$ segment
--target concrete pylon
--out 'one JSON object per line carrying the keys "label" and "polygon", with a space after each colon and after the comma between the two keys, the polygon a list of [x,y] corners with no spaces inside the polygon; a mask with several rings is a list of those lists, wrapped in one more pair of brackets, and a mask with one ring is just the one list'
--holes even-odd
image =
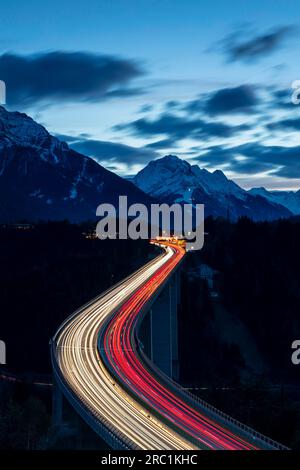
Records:
{"label": "concrete pylon", "polygon": [[155,301],[150,311],[150,356],[152,361],[167,375],[175,380],[178,380],[179,374],[178,341],[178,329],[177,308],[180,296],[179,293],[180,288],[179,283],[179,273],[177,270],[170,279],[166,286]]}
{"label": "concrete pylon", "polygon": [[63,395],[54,377],[53,376],[53,381],[52,402],[52,425],[55,426],[61,426],[63,423]]}

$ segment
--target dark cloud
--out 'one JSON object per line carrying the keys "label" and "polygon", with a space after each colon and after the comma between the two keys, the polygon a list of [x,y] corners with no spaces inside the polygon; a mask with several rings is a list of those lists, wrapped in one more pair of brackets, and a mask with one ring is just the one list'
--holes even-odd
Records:
{"label": "dark cloud", "polygon": [[292,95],[294,90],[291,88],[287,88],[285,89],[276,89],[271,92],[271,95],[270,108],[277,109],[284,109],[288,111],[291,111],[296,109],[294,104],[292,102]]}
{"label": "dark cloud", "polygon": [[143,114],[151,112],[153,109],[153,105],[149,104],[144,104],[146,105],[141,106],[139,110],[139,113]]}
{"label": "dark cloud", "polygon": [[158,141],[152,142],[146,145],[146,148],[157,149],[157,150],[162,149],[174,148],[177,147],[177,142],[171,139],[163,139]]}
{"label": "dark cloud", "polygon": [[246,113],[253,112],[255,106],[259,103],[259,99],[253,86],[247,85],[241,85],[241,86],[230,88],[225,88],[218,90],[212,94],[210,96],[205,103],[204,108],[208,113],[214,115],[219,114],[223,114]]}
{"label": "dark cloud", "polygon": [[298,118],[286,118],[279,121],[271,122],[266,125],[266,127],[270,130],[275,131],[273,130],[286,131],[286,130],[299,131],[300,129],[300,117],[296,117]]}
{"label": "dark cloud", "polygon": [[[204,150],[206,151],[197,157],[194,154],[193,159],[197,160],[202,165],[204,165],[209,168],[211,167],[213,168],[218,167],[225,164],[231,164],[234,156],[234,148],[230,148],[228,147],[215,145]],[[195,147],[195,152],[199,152],[199,148]]]}
{"label": "dark cloud", "polygon": [[175,100],[171,100],[165,103],[165,109],[168,113],[168,111],[172,111],[177,109],[181,109],[182,107],[182,105],[180,101]]}
{"label": "dark cloud", "polygon": [[225,138],[230,137],[240,131],[245,130],[245,126],[232,126],[224,123],[213,121],[206,121],[202,119],[191,119],[173,114],[164,113],[156,119],[151,120],[144,118],[139,119],[128,124],[121,124],[114,127],[114,130],[118,131],[129,130],[135,135],[148,138],[156,136],[165,135],[168,139],[172,139],[174,141],[186,138],[211,138],[216,137]]}
{"label": "dark cloud", "polygon": [[5,81],[7,86],[7,100],[9,104],[29,104],[37,102],[44,103],[49,103],[57,101],[97,101],[108,98],[129,96],[142,92],[138,89],[130,88],[130,82],[144,73],[140,65],[133,61],[111,56],[81,52],[73,52],[56,51],[52,52],[29,55],[19,55],[8,53],[0,55],[0,78]]}
{"label": "dark cloud", "polygon": [[133,96],[142,95],[147,93],[147,90],[143,88],[139,87],[134,87],[136,88],[130,87],[123,87],[125,88],[121,88],[114,90],[110,91],[105,94],[104,98],[108,99],[113,98],[124,98]]}
{"label": "dark cloud", "polygon": [[229,61],[253,61],[266,56],[272,53],[282,46],[285,39],[292,34],[296,29],[292,26],[280,26],[261,34],[250,37],[244,38],[244,33],[239,32],[226,37],[221,43],[223,52],[226,54]]}
{"label": "dark cloud", "polygon": [[87,139],[90,138],[90,134],[86,133],[82,133],[76,136],[67,134],[54,133],[53,135],[60,140],[61,140],[69,144],[70,143],[78,142],[79,141],[83,139]]}
{"label": "dark cloud", "polygon": [[256,88],[252,85],[239,85],[241,86],[223,88],[209,93],[203,94],[181,106],[183,110],[190,114],[199,114],[207,113],[211,115],[224,114],[234,114],[254,112],[255,108],[261,101],[257,94]]}
{"label": "dark cloud", "polygon": [[202,95],[197,97],[197,98],[187,102],[183,107],[184,111],[189,112],[187,113],[194,114],[203,113],[205,110],[206,101],[208,100],[211,95],[209,94],[205,94],[207,95]]}
{"label": "dark cloud", "polygon": [[106,169],[107,169],[113,172],[117,172],[119,169],[117,166],[113,165],[106,165]]}
{"label": "dark cloud", "polygon": [[279,100],[284,100],[285,102],[287,98],[291,98],[291,89],[276,89],[274,90],[273,91],[273,97]]}
{"label": "dark cloud", "polygon": [[114,163],[122,163],[129,165],[140,163],[146,164],[147,163],[158,156],[154,151],[143,147],[139,148],[117,143],[107,141],[103,141],[86,139],[87,140],[81,140],[70,144],[70,147],[81,153],[92,157],[100,162],[107,161]]}
{"label": "dark cloud", "polygon": [[[234,147],[229,147],[217,146],[209,148],[206,153],[199,156],[197,160],[203,164],[205,164],[209,167],[213,167],[226,164],[227,168],[237,173],[255,174],[272,170],[273,175],[290,178],[300,178],[300,146],[289,147],[277,146],[266,146],[259,143],[252,142]],[[244,160],[237,157],[246,157]]]}

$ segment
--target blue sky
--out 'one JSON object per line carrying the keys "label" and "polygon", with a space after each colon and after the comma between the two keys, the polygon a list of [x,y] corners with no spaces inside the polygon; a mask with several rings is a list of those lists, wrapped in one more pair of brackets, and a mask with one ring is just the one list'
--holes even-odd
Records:
{"label": "blue sky", "polygon": [[25,2],[13,0],[1,5],[0,32],[0,77],[7,83],[7,108],[26,112],[43,124],[52,132],[68,141],[75,149],[92,156],[105,166],[123,175],[132,174],[153,158],[171,152],[211,170],[219,168],[244,187],[263,186],[281,189],[300,187],[300,106],[291,105],[291,83],[300,78],[299,64],[300,26],[297,22],[298,2],[286,0],[218,1],[210,2],[195,0],[95,0],[72,2],[68,0],[39,1],[33,0]]}

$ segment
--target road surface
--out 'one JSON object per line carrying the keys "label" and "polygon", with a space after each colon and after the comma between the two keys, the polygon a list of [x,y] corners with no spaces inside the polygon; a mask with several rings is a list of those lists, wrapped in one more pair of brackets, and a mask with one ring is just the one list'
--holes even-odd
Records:
{"label": "road surface", "polygon": [[130,448],[152,450],[226,449],[235,450],[267,449],[280,448],[280,445],[243,426],[209,406],[195,401],[164,375],[145,357],[137,335],[139,320],[149,308],[150,304],[183,259],[185,252],[184,248],[173,243],[161,243],[164,252],[132,275],[83,307],[60,327],[52,342],[52,362],[57,373],[80,407],[86,410],[87,416],[105,424]]}

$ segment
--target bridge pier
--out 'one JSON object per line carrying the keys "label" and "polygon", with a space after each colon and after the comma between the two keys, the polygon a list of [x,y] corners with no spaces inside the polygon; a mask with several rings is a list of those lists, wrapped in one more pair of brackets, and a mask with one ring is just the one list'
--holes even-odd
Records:
{"label": "bridge pier", "polygon": [[177,309],[180,299],[180,275],[178,269],[173,275],[163,290],[158,296],[151,308],[148,321],[148,332],[150,329],[150,344],[148,347],[148,354],[152,361],[167,375],[175,380],[178,380],[179,374],[178,339],[178,326]]}
{"label": "bridge pier", "polygon": [[90,428],[86,423],[70,404],[62,392],[54,376],[53,379],[52,402],[52,428],[53,432],[51,437],[50,444],[58,449],[63,448],[66,442],[74,448],[77,449],[106,449],[108,440],[110,447],[115,448],[114,440],[110,435],[109,437],[112,442],[109,441],[105,432],[99,434]]}
{"label": "bridge pier", "polygon": [[56,427],[62,426],[63,422],[63,395],[54,377],[53,378],[53,382],[52,401],[52,425]]}

